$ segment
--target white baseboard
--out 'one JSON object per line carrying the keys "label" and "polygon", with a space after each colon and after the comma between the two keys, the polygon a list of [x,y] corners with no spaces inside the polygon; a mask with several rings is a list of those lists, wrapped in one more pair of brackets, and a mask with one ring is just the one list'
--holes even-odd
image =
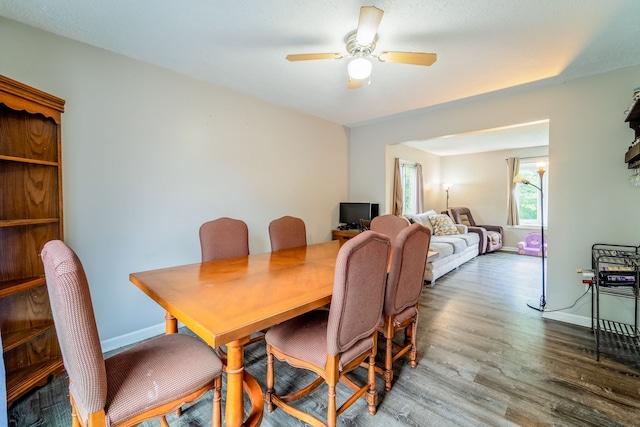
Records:
{"label": "white baseboard", "polygon": [[103,353],[118,349],[158,335],[164,334],[165,330],[165,324],[164,322],[157,325],[142,329],[126,334],[112,338],[107,340],[101,341],[101,345]]}
{"label": "white baseboard", "polygon": [[543,312],[543,318],[559,321],[585,327],[591,328],[591,317],[580,316],[573,314],[566,313],[559,311],[557,312]]}
{"label": "white baseboard", "polygon": [[518,248],[516,247],[511,247],[504,246],[498,250],[500,251],[507,252],[511,252],[516,253],[518,252]]}

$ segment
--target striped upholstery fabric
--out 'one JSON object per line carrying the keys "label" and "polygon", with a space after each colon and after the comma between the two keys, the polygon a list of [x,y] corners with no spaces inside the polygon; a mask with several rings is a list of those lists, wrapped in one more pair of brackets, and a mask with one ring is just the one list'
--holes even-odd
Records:
{"label": "striped upholstery fabric", "polygon": [[382,320],[382,308],[384,300],[386,273],[390,250],[388,238],[372,230],[360,234],[346,242],[341,249],[336,260],[334,287],[329,313],[327,332],[327,350],[329,355],[336,355],[344,352],[361,340],[372,335]]}
{"label": "striped upholstery fabric", "polygon": [[394,251],[388,277],[385,297],[384,310],[384,315],[397,315],[407,308],[415,307],[421,297],[424,277],[424,272],[431,236],[429,229],[419,224],[414,224],[401,231],[394,244]]}
{"label": "striped upholstery fabric", "polygon": [[87,280],[82,264],[73,251],[60,240],[48,242],[42,250],[42,257],[55,327],[59,340],[65,367],[71,381],[70,392],[83,418],[86,419],[87,414],[101,410],[105,407],[107,399],[107,384],[106,371]]}
{"label": "striped upholstery fabric", "polygon": [[306,246],[307,244],[305,223],[302,219],[289,216],[284,216],[269,223],[269,233],[271,246],[271,250],[274,251],[296,247]]}
{"label": "striped upholstery fabric", "polygon": [[117,424],[135,415],[145,412],[154,407],[174,400],[179,396],[184,396],[204,386],[222,373],[222,362],[208,346],[191,336],[180,334],[171,334],[157,337],[112,356],[105,361],[108,380],[107,407],[107,416],[111,424]]}
{"label": "striped upholstery fabric", "polygon": [[[385,368],[385,390],[390,390],[393,377],[392,363],[405,352],[409,351],[412,368],[417,365],[417,340],[418,304],[421,296],[424,279],[424,274],[432,232],[426,227],[417,222],[399,232],[394,244],[393,253],[386,286],[384,308],[384,325],[380,330],[384,334],[386,341]],[[397,350],[396,355],[392,354],[395,346],[392,341],[397,330],[407,329],[406,336],[410,341]]]}
{"label": "striped upholstery fabric", "polygon": [[[346,383],[356,392],[352,396],[366,395],[369,414],[376,413],[377,395],[375,380],[375,359],[378,328],[381,322],[388,262],[391,247],[389,238],[373,231],[366,231],[347,241],[341,248],[336,259],[333,293],[329,310],[316,310],[272,327],[265,335],[267,355],[267,389],[265,397],[268,411],[272,412],[275,406],[281,407],[284,411],[311,425],[336,425],[336,416],[359,399],[355,398],[347,399],[339,409],[336,403],[336,386],[339,381],[346,381],[345,374],[366,364],[368,368],[367,383],[361,386],[350,380]],[[317,374],[319,379],[307,386],[286,396],[276,395],[275,388],[274,357],[286,362],[293,366],[310,370]],[[292,402],[307,395],[322,384],[322,378],[328,387],[327,422],[313,415],[301,411],[293,406]]]}
{"label": "striped upholstery fabric", "polygon": [[[182,403],[184,397],[200,391],[205,392],[215,386],[219,397],[219,381],[222,371],[222,362],[211,348],[196,338],[187,335],[175,334],[159,336],[118,353],[104,361],[102,353],[88,283],[82,264],[75,253],[63,241],[55,240],[45,244],[41,253],[56,331],[59,338],[64,364],[70,379],[70,394],[75,408],[82,419],[87,420],[90,414],[104,411],[105,425],[118,425],[136,416],[150,412],[161,405],[175,403],[176,408]],[[153,413],[143,419],[164,415]],[[219,420],[214,420],[213,425],[219,425]]]}
{"label": "striped upholstery fabric", "polygon": [[[310,363],[322,370],[326,369],[327,355],[327,336],[328,310],[316,310],[293,319],[268,331],[270,345],[275,347],[293,357]],[[372,347],[373,341],[369,335],[344,352],[340,358],[339,369],[350,362],[356,357]]]}
{"label": "striped upholstery fabric", "polygon": [[248,228],[245,222],[239,220],[226,217],[222,217],[202,224],[199,230],[199,235],[201,247],[202,262],[245,256],[249,255]]}

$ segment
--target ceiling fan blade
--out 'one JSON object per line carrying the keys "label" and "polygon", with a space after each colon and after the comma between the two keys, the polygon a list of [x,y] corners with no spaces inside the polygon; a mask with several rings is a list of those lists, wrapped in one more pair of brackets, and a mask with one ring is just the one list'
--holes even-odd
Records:
{"label": "ceiling fan blade", "polygon": [[374,42],[378,27],[382,18],[384,11],[374,6],[362,6],[360,12],[359,21],[357,30],[356,41],[361,46],[367,46]]}
{"label": "ceiling fan blade", "polygon": [[436,62],[437,55],[433,53],[407,52],[385,51],[377,55],[380,62],[388,62],[408,64],[425,66],[429,66]]}
{"label": "ceiling fan blade", "polygon": [[350,78],[348,84],[348,89],[357,89],[361,87],[362,87],[362,80],[361,80]]}
{"label": "ceiling fan blade", "polygon": [[327,59],[339,59],[343,58],[343,55],[339,53],[313,53],[311,54],[291,54],[286,56],[286,59],[290,61],[318,60]]}

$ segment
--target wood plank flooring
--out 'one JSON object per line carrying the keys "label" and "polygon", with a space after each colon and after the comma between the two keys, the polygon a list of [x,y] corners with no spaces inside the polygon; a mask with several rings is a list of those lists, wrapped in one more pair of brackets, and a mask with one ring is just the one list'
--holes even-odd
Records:
{"label": "wood plank flooring", "polygon": [[[540,312],[527,307],[527,301],[538,301],[540,294],[540,259],[505,253],[494,253],[478,257],[436,281],[434,287],[425,287],[420,310],[418,368],[412,369],[403,359],[395,365],[395,382],[392,390],[385,394],[383,380],[379,380],[379,407],[376,416],[370,416],[362,399],[338,418],[338,426],[640,426],[640,351],[636,342],[616,336],[606,338],[600,362],[596,362],[594,336],[590,329],[542,319]],[[9,426],[70,426],[70,410],[68,402],[67,379],[62,377],[27,395],[10,408]],[[171,426],[210,426],[210,404],[204,399],[185,410],[180,420],[169,416]],[[248,347],[246,358],[248,369],[264,388],[266,369],[264,343]],[[276,364],[276,387],[281,391],[310,377],[283,364]],[[326,388],[320,387],[302,407],[324,419],[326,404]],[[300,426],[304,424],[276,409],[273,413],[265,413],[263,426]],[[346,388],[339,388],[338,399],[345,399]],[[159,426],[158,421],[153,420],[142,426]]]}

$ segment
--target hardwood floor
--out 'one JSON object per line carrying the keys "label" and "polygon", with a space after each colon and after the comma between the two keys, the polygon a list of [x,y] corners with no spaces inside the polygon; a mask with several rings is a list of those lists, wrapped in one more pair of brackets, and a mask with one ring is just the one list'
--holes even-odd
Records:
{"label": "hardwood floor", "polygon": [[[540,312],[527,307],[527,301],[536,301],[540,295],[540,259],[505,253],[493,253],[478,257],[436,281],[434,287],[425,287],[420,310],[418,367],[414,370],[402,359],[395,364],[395,382],[391,391],[385,394],[383,380],[379,379],[379,407],[376,416],[370,416],[362,399],[338,418],[339,426],[640,426],[640,351],[637,343],[614,336],[606,339],[600,362],[596,362],[594,337],[590,329],[542,319]],[[10,410],[9,426],[70,426],[70,416],[66,378],[59,378],[22,398]],[[210,403],[202,400],[185,410],[180,419],[169,417],[170,424],[177,426],[210,426]],[[247,369],[264,386],[266,371],[264,343],[248,347],[246,358]],[[276,387],[281,389],[309,377],[279,362],[276,366]],[[326,403],[326,388],[320,387],[302,407],[324,418]],[[276,409],[273,413],[265,413],[263,426],[301,426],[300,422]],[[339,388],[338,400],[345,397],[346,391]],[[157,420],[143,426],[158,426]]]}

